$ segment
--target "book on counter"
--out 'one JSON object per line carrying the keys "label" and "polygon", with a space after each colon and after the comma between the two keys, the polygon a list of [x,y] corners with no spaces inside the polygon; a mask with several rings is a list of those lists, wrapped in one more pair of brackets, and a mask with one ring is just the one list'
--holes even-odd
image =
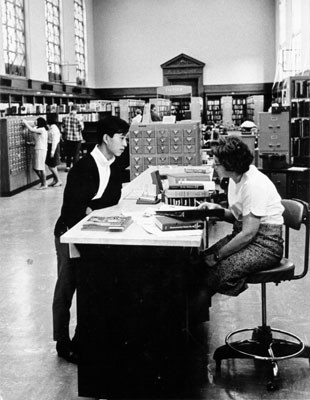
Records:
{"label": "book on counter", "polygon": [[204,185],[202,184],[178,183],[180,184],[173,185],[169,185],[168,189],[171,190],[204,190]]}
{"label": "book on counter", "polygon": [[191,230],[200,230],[204,228],[204,222],[201,220],[193,219],[182,219],[161,215],[155,215],[155,225],[160,229],[163,231],[168,231]]}
{"label": "book on counter", "polygon": [[169,189],[171,188],[164,190],[164,194],[166,197],[173,198],[181,197],[184,198],[192,198],[190,197],[202,198],[209,197],[212,190],[198,189]]}
{"label": "book on counter", "polygon": [[188,220],[203,220],[209,217],[224,218],[225,212],[224,208],[217,208],[213,209],[205,208],[191,208],[188,207],[184,208],[160,210],[155,210],[156,216],[161,216],[170,217],[185,221]]}
{"label": "book on counter", "polygon": [[117,232],[121,232],[127,229],[127,228],[133,221],[131,216],[113,215],[115,216],[91,216],[82,226],[81,230],[104,231]]}

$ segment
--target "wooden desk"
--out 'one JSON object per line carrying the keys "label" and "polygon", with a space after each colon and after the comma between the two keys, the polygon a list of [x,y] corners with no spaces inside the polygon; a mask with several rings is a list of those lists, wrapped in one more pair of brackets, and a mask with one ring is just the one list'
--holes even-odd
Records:
{"label": "wooden desk", "polygon": [[[65,243],[84,244],[128,245],[136,246],[194,247],[200,247],[202,238],[202,232],[198,230],[196,235],[188,235],[185,230],[183,236],[174,236],[170,235],[158,237],[147,233],[142,226],[134,221],[123,233],[98,232],[81,230],[82,223],[89,217],[86,217],[61,237],[61,242]],[[161,204],[153,205],[142,205],[136,204],[136,199],[127,199],[139,192],[152,183],[151,178],[151,172],[159,168],[151,167],[125,186],[122,192],[122,197],[118,205],[104,209],[94,211],[93,215],[103,215],[108,216],[118,214],[122,212],[133,215],[134,219],[142,216],[146,208],[159,208]],[[179,171],[184,171],[183,167],[168,168],[164,167],[159,170],[163,175],[172,170]]]}
{"label": "wooden desk", "polygon": [[[202,354],[198,341],[189,340],[187,329],[188,314],[191,291],[196,293],[196,286],[192,286],[193,271],[188,262],[192,248],[201,246],[202,240],[202,230],[193,236],[184,231],[182,236],[157,237],[146,232],[136,221],[122,233],[111,233],[87,231],[80,230],[83,220],[61,237],[61,242],[79,244],[82,256],[77,268],[77,304],[79,347],[78,382],[79,396],[102,398],[149,398],[160,397],[179,398],[187,393],[189,398],[197,388],[198,377],[206,376],[201,370],[201,365],[208,365],[200,359],[207,354]],[[136,190],[140,190],[151,183],[150,173],[153,169],[148,170],[124,187],[122,199],[118,205],[107,209],[95,211],[102,215],[110,215],[120,211],[140,215],[146,208],[159,206],[136,205],[136,200],[125,199],[129,194]],[[200,358],[198,363],[194,353]]]}

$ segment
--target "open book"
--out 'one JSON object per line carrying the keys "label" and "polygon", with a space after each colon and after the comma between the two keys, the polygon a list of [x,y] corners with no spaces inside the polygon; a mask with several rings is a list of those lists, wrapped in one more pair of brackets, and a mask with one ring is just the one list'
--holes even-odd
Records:
{"label": "open book", "polygon": [[83,224],[81,229],[84,230],[102,231],[121,232],[125,230],[133,221],[131,216],[114,215],[116,216],[92,216]]}
{"label": "open book", "polygon": [[224,218],[224,209],[209,209],[205,208],[201,209],[195,208],[187,208],[181,209],[177,208],[179,209],[157,210],[155,211],[156,215],[179,219],[180,220],[193,220],[191,219],[199,220],[203,220],[209,217]]}

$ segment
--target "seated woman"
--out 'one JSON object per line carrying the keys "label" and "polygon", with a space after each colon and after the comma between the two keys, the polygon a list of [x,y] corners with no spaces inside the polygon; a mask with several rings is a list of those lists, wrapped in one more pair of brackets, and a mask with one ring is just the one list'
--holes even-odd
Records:
{"label": "seated woman", "polygon": [[[269,268],[279,262],[282,257],[283,251],[282,226],[283,222],[282,214],[284,209],[281,203],[281,199],[274,185],[269,178],[252,165],[253,157],[247,145],[239,138],[235,136],[220,137],[218,142],[213,148],[214,166],[220,178],[229,177],[228,192],[228,207],[225,211],[224,220],[233,224],[233,232],[220,240],[208,249],[202,253],[202,266],[203,286],[207,287],[209,296],[217,292],[235,297],[247,288],[246,277],[250,274]],[[217,204],[206,202],[198,206],[202,208],[223,208]]]}

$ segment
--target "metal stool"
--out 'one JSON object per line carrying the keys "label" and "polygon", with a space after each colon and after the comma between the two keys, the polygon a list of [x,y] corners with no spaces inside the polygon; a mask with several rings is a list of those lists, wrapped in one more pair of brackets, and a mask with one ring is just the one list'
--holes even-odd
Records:
{"label": "metal stool", "polygon": [[[277,362],[281,360],[298,357],[308,358],[310,361],[310,347],[305,345],[299,337],[292,333],[267,326],[266,284],[271,282],[277,285],[282,281],[287,281],[301,279],[307,274],[309,261],[309,236],[310,224],[308,204],[300,200],[281,200],[285,210],[283,215],[285,228],[285,247],[284,254],[285,256],[277,267],[250,275],[246,281],[250,284],[261,284],[262,316],[262,325],[255,328],[246,328],[237,330],[228,334],[225,339],[225,345],[216,349],[213,357],[216,362],[216,366],[217,372],[220,372],[222,359],[228,359],[243,358],[266,361],[272,366],[272,375],[270,380],[267,385],[267,390],[274,390],[278,389],[278,384],[279,372]],[[289,239],[290,229],[299,230],[303,224],[305,226],[304,245],[304,262],[303,271],[299,274],[295,274],[295,266],[293,262],[289,260]],[[246,332],[253,332],[250,339],[237,339],[240,334]],[[275,338],[273,334],[280,334],[285,338]]]}

